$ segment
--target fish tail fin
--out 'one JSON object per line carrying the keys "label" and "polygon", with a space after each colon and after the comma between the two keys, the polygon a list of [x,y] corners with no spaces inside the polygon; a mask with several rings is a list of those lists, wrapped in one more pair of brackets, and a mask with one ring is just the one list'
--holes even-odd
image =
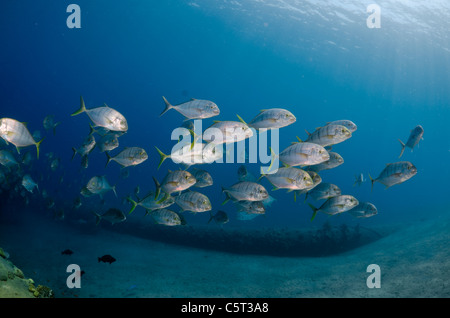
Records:
{"label": "fish tail fin", "polygon": [[223,200],[222,205],[225,205],[231,198],[228,192],[226,192],[226,190],[222,185],[222,192],[225,192],[226,197],[224,201]]}
{"label": "fish tail fin", "polygon": [[211,211],[209,211],[210,217],[207,223],[208,224],[213,220],[214,216]]}
{"label": "fish tail fin", "polygon": [[55,123],[55,125],[53,127],[53,135],[57,134],[56,133],[56,127],[62,123],[60,122],[59,122]]}
{"label": "fish tail fin", "polygon": [[72,147],[73,152],[72,159],[73,160],[77,152],[76,148]]}
{"label": "fish tail fin", "polygon": [[165,154],[155,146],[155,147],[158,152],[160,156],[160,159],[157,169],[159,169],[163,162],[169,157],[171,156]]}
{"label": "fish tail fin", "polygon": [[314,207],[312,204],[308,203],[308,204],[313,211],[313,213],[310,221],[313,221],[317,214],[318,210],[318,208]]}
{"label": "fish tail fin", "polygon": [[97,133],[97,129],[96,131],[95,128],[90,122],[89,124],[90,130],[88,136],[93,135],[91,134]]}
{"label": "fish tail fin", "polygon": [[158,116],[161,116],[169,110],[174,107],[174,106],[170,104],[164,96],[162,97],[165,103],[165,107],[166,106],[162,113]]}
{"label": "fish tail fin", "polygon": [[137,206],[137,202],[132,199],[130,199],[132,198],[128,196],[126,199],[132,204],[132,206],[128,214],[130,214],[134,211]]}
{"label": "fish tail fin", "polygon": [[237,113],[236,115],[241,123],[242,123],[248,126],[248,125]]}
{"label": "fish tail fin", "polygon": [[155,179],[157,178],[153,176],[152,178],[153,178],[155,185],[156,189],[155,194],[155,199],[157,199],[161,191],[161,186],[157,179]]}
{"label": "fish tail fin", "polygon": [[369,173],[369,177],[371,182],[371,191],[373,191],[373,187],[374,185],[375,179],[372,178],[370,174]]}
{"label": "fish tail fin", "polygon": [[39,155],[40,145],[45,138],[45,137],[43,138],[38,142],[35,144],[36,146],[37,155],[37,159],[39,159]]}
{"label": "fish tail fin", "polygon": [[405,148],[405,144],[399,139],[398,139],[401,144],[402,147],[401,152],[399,156],[399,158],[401,158],[404,152]]}
{"label": "fish tail fin", "polygon": [[198,137],[199,137],[192,129],[188,129],[193,139],[192,143],[191,144],[190,150],[192,150]]}
{"label": "fish tail fin", "polygon": [[91,211],[94,215],[96,218],[96,226],[100,223],[101,219],[101,216],[100,215],[93,211]]}
{"label": "fish tail fin", "polygon": [[275,153],[271,147],[269,147],[269,148],[271,152],[271,162],[267,171],[270,171],[276,158],[276,154]]}
{"label": "fish tail fin", "polygon": [[264,173],[261,173],[260,177],[255,181],[258,183],[259,183],[262,178],[266,176]]}
{"label": "fish tail fin", "polygon": [[86,111],[86,109],[84,101],[82,96],[80,96],[80,108],[78,110],[71,114],[71,116],[75,116],[82,113]]}
{"label": "fish tail fin", "polygon": [[155,203],[160,204],[165,201],[170,197],[170,194],[166,193],[165,192],[165,196],[160,200]]}
{"label": "fish tail fin", "polygon": [[107,161],[105,165],[106,168],[110,162],[112,159],[112,158],[106,150],[105,153],[107,157]]}

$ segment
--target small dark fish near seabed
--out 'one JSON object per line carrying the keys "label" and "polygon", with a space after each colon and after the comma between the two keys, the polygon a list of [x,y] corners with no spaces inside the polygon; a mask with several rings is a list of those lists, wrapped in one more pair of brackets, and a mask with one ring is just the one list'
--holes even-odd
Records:
{"label": "small dark fish near seabed", "polygon": [[98,262],[102,262],[111,264],[112,263],[116,261],[116,259],[110,255],[105,255],[101,257],[98,257]]}
{"label": "small dark fish near seabed", "polygon": [[72,255],[73,253],[74,252],[69,249],[67,249],[61,252],[62,255]]}

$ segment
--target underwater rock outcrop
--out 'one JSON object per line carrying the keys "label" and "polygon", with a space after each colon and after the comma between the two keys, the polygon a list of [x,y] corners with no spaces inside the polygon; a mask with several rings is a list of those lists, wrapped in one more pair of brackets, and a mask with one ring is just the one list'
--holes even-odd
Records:
{"label": "underwater rock outcrop", "polygon": [[34,282],[31,278],[26,278],[22,271],[13,264],[8,258],[8,254],[0,247],[0,298],[53,298],[53,291],[49,287],[41,285],[35,287]]}
{"label": "underwater rock outcrop", "polygon": [[378,240],[383,236],[373,230],[362,228],[358,225],[352,227],[345,225],[333,226],[326,222],[321,228],[313,230],[277,229],[252,229],[220,228],[208,226],[187,226],[169,227],[152,224],[140,225],[131,223],[127,224],[122,223],[121,226],[105,226],[107,229],[167,243],[240,254],[252,254],[278,256],[307,257],[318,257],[339,254]]}

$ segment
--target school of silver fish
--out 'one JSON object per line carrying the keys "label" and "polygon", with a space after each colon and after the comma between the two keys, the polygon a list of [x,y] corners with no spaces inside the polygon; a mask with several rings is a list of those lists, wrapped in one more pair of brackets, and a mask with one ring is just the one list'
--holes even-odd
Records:
{"label": "school of silver fish", "polygon": [[[254,137],[254,135],[268,130],[279,129],[297,123],[297,118],[291,111],[281,108],[264,109],[247,122],[237,114],[238,120],[214,121],[201,135],[197,134],[194,120],[210,119],[221,114],[217,104],[209,100],[193,99],[174,106],[163,96],[165,107],[160,116],[173,109],[183,116],[182,134],[169,155],[163,152],[160,145],[155,145],[159,158],[158,170],[167,158],[181,167],[177,170],[168,170],[161,182],[152,176],[156,188],[143,197],[139,198],[139,186],[135,187],[134,198],[128,194],[123,201],[131,204],[129,215],[140,205],[157,225],[175,226],[186,224],[181,213],[188,211],[194,214],[208,212],[210,216],[209,221],[222,225],[230,222],[227,213],[221,210],[212,213],[214,206],[206,195],[191,189],[213,186],[213,178],[210,172],[196,166],[218,162],[223,159],[225,146]],[[367,218],[378,214],[374,203],[360,201],[350,194],[343,194],[339,186],[323,180],[319,173],[326,170],[334,169],[344,164],[344,157],[330,149],[350,139],[357,130],[357,125],[350,120],[336,120],[327,123],[311,132],[305,129],[308,137],[303,140],[298,137],[287,147],[276,153],[270,147],[271,157],[269,171],[257,177],[248,172],[246,165],[241,165],[237,172],[237,180],[221,187],[225,198],[222,205],[232,201],[237,211],[236,220],[250,220],[260,215],[264,215],[275,201],[263,185],[263,180],[267,180],[273,187],[272,191],[283,190],[294,193],[294,200],[300,195],[305,194],[305,200],[323,201],[319,207],[308,203],[313,212],[311,222],[319,212],[329,215],[334,215],[346,212],[356,218]],[[84,100],[80,96],[80,108],[70,115],[75,116],[85,113],[91,122],[89,135],[81,136],[79,145],[72,147],[73,152],[72,161],[79,153],[82,168],[88,168],[88,158],[95,148],[106,154],[106,167],[113,160],[120,166],[122,179],[128,177],[130,167],[139,165],[150,158],[145,149],[137,146],[119,148],[119,138],[128,131],[128,122],[122,113],[106,105],[87,109]],[[40,192],[38,184],[44,177],[36,182],[32,175],[23,171],[21,167],[31,166],[34,160],[28,151],[19,158],[8,148],[11,143],[20,155],[21,149],[31,146],[36,146],[36,158],[39,159],[40,145],[44,139],[38,130],[31,134],[26,124],[18,120],[6,117],[0,119],[0,191],[9,187],[11,172],[28,193]],[[387,188],[405,182],[417,174],[417,169],[410,161],[400,161],[387,164],[375,179],[369,174],[372,191],[376,182],[383,184]],[[111,190],[117,197],[116,187],[111,185],[104,175],[94,176],[80,189],[79,194],[85,198],[97,195],[103,200],[103,196]],[[119,209],[112,208],[103,213],[93,211],[97,225],[104,219],[114,224],[126,221],[126,215]],[[402,158],[406,147],[413,150],[423,138],[424,129],[420,124],[411,130],[407,143],[400,141]],[[55,208],[54,201],[44,188],[40,194],[46,201],[47,209],[55,209],[55,218],[64,219],[64,210]],[[56,134],[56,127],[62,123],[55,120],[55,115],[47,115],[43,121],[43,128]],[[51,153],[45,153],[52,172],[60,168],[60,158]],[[363,173],[355,174],[355,185],[361,186],[366,180]],[[72,208],[77,209],[84,203],[78,195],[73,202]],[[16,187],[22,198],[29,200],[26,194]],[[175,205],[179,207],[178,213],[168,208]],[[281,162],[283,167],[275,167],[274,162]],[[63,183],[64,173],[59,179]]]}

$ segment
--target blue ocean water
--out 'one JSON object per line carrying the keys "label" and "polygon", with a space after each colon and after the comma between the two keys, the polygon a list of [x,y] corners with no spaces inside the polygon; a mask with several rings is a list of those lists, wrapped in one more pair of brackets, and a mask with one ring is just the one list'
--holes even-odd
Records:
{"label": "blue ocean water", "polygon": [[[237,120],[236,113],[249,122],[261,109],[286,108],[298,118],[294,124],[280,129],[279,150],[307,136],[305,129],[311,132],[330,121],[344,119],[352,120],[358,127],[350,139],[333,147],[344,159],[344,165],[320,173],[323,180],[338,185],[344,193],[374,204],[378,210],[377,216],[359,220],[345,213],[331,217],[319,213],[314,221],[310,221],[312,211],[301,196],[295,201],[292,193],[281,190],[274,191],[267,180],[260,181],[276,200],[264,215],[248,221],[237,220],[233,203],[221,204],[225,197],[221,189],[237,182],[237,171],[241,163],[217,163],[201,166],[211,173],[215,185],[199,190],[210,198],[214,213],[220,209],[228,213],[230,222],[216,229],[250,229],[271,230],[283,228],[306,230],[320,228],[323,224],[374,227],[434,218],[449,208],[448,187],[450,147],[446,132],[450,116],[449,71],[450,42],[448,34],[450,6],[444,0],[430,3],[379,1],[381,28],[369,28],[367,7],[374,1],[292,1],[272,0],[258,1],[180,0],[115,2],[99,0],[94,2],[79,0],[81,28],[68,28],[67,19],[71,13],[66,10],[71,1],[6,1],[0,14],[1,115],[27,123],[30,133],[39,130],[44,138],[37,161],[34,146],[20,150],[22,154],[30,150],[34,159],[28,171],[39,185],[40,192],[29,196],[28,206],[23,196],[11,196],[9,192],[24,191],[13,187],[2,192],[3,211],[34,209],[45,219],[53,219],[53,213],[45,208],[44,189],[56,203],[54,210],[64,209],[65,219],[81,219],[94,223],[91,209],[101,213],[113,206],[128,212],[130,205],[122,200],[138,186],[142,194],[154,189],[153,176],[161,181],[169,169],[174,170],[180,167],[167,159],[158,170],[159,157],[155,145],[168,154],[176,141],[170,139],[173,129],[183,124],[183,117],[173,109],[159,117],[164,108],[163,95],[174,105],[193,98],[213,100],[222,111],[218,117],[203,120],[203,128],[209,127],[215,120]],[[90,155],[88,169],[81,168],[79,154],[72,160],[72,147],[78,147],[89,132],[89,118],[84,114],[69,116],[78,109],[81,94],[88,109],[106,104],[122,113],[128,121],[129,131],[119,138],[120,147],[110,153],[115,154],[125,147],[143,147],[150,158],[140,165],[124,169],[114,162],[105,167],[107,157],[96,148]],[[401,149],[398,139],[406,142],[415,125],[423,125],[424,137],[412,152],[407,148],[401,159],[413,162],[419,173],[409,180],[386,190],[379,182],[371,189],[369,174],[376,178],[388,163],[397,162]],[[85,198],[80,195],[80,190],[94,175],[103,175],[116,187],[118,198],[111,192],[105,194],[103,204],[99,197]],[[209,213],[185,214],[186,223],[192,226],[208,224]],[[44,129],[42,123],[46,115],[54,115],[58,124],[55,134]],[[139,207],[125,222],[139,222],[145,211]],[[53,171],[49,166],[49,153],[60,158],[60,165]],[[260,163],[246,163],[246,168],[258,178]],[[355,176],[363,173],[367,181],[360,186],[354,186]],[[72,202],[78,196],[83,200],[80,210],[71,209]],[[8,148],[15,156],[19,157],[13,145]],[[322,202],[307,200],[318,208]],[[124,178],[125,169],[130,175]]]}

